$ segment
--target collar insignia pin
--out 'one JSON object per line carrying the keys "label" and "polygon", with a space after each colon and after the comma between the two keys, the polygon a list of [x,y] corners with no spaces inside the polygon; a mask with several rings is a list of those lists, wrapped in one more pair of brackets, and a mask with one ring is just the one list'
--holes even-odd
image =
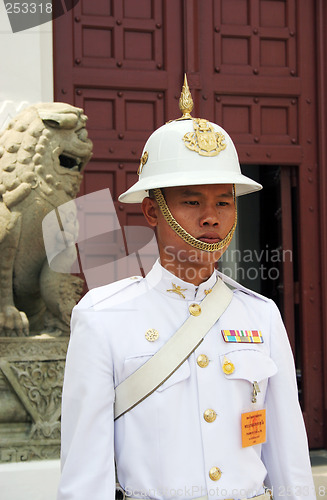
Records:
{"label": "collar insignia pin", "polygon": [[181,296],[185,299],[185,295],[182,292],[186,291],[188,289],[181,289],[181,287],[176,285],[173,283],[172,282],[173,289],[169,289],[165,290],[168,292],[172,292],[177,294]]}

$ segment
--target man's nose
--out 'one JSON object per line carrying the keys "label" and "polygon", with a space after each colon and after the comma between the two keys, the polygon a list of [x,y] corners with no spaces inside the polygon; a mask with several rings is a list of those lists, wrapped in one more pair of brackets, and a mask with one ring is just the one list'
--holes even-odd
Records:
{"label": "man's nose", "polygon": [[201,216],[200,221],[200,225],[203,226],[208,226],[215,227],[219,226],[219,219],[216,206],[214,207],[207,206],[204,210],[203,214]]}

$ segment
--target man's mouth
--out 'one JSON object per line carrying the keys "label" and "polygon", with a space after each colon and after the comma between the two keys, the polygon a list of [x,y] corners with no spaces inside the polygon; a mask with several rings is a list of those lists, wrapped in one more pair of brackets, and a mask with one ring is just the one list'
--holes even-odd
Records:
{"label": "man's mouth", "polygon": [[221,239],[216,233],[211,232],[207,232],[199,237],[197,239],[205,243],[210,243],[215,244],[213,243],[218,243],[222,240]]}

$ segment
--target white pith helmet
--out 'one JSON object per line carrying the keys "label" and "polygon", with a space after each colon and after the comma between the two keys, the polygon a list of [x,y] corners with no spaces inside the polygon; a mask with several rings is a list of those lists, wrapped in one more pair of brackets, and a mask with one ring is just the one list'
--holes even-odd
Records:
{"label": "white pith helmet", "polygon": [[150,189],[180,186],[218,184],[235,184],[236,196],[247,194],[262,189],[260,184],[245,176],[241,172],[238,156],[234,144],[227,132],[219,126],[206,120],[194,119],[188,114],[194,105],[185,79],[181,100],[187,90],[192,104],[186,109],[180,104],[183,114],[183,119],[176,120],[162,126],[150,136],[144,147],[139,170],[139,180],[118,198],[120,202],[129,203],[140,203],[147,196]]}

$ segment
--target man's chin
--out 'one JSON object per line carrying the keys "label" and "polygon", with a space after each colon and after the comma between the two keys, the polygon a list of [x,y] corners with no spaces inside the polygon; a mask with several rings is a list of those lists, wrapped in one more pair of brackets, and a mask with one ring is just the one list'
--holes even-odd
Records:
{"label": "man's chin", "polygon": [[195,248],[185,244],[184,248],[177,248],[172,245],[166,246],[162,252],[167,262],[172,262],[182,264],[189,263],[189,265],[209,265],[218,261],[221,257],[227,248],[227,245],[225,248],[211,252],[200,249]]}
{"label": "man's chin", "polygon": [[[214,263],[219,260],[223,252],[224,251],[218,251],[210,252],[194,248],[190,248],[183,256],[177,254],[177,260],[182,260],[184,259],[190,264],[202,266],[200,265],[208,265]],[[179,257],[183,257],[183,259],[179,259]]]}

